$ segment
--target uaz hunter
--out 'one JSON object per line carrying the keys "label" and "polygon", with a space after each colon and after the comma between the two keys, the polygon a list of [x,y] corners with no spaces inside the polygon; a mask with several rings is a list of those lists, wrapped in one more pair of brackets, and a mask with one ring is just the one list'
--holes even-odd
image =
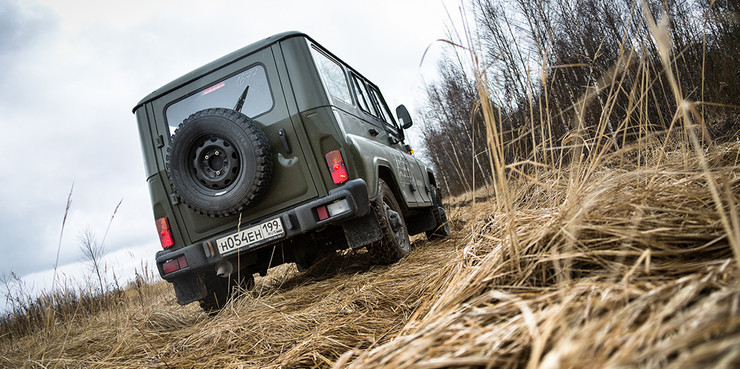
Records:
{"label": "uaz hunter", "polygon": [[253,273],[265,274],[270,267],[293,261],[302,271],[328,253],[347,248],[365,248],[377,264],[392,264],[409,253],[409,236],[425,232],[428,238],[447,237],[449,230],[433,171],[412,155],[403,131],[413,125],[407,109],[401,104],[392,115],[378,87],[305,34],[290,32],[269,37],[212,62],[181,77],[146,96],[133,109],[137,119],[155,221],[163,249],[156,254],[156,265],[162,277],[173,285],[179,304],[199,301],[203,310],[214,311],[223,306],[234,286],[249,288],[254,284]]}

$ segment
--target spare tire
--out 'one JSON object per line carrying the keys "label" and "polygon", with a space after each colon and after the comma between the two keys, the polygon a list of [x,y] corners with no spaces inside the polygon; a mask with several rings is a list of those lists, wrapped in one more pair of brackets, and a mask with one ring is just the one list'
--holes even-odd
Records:
{"label": "spare tire", "polygon": [[167,159],[167,173],[174,191],[181,201],[197,212],[214,217],[230,216],[238,213],[258,199],[268,188],[272,172],[272,157],[270,145],[265,134],[254,120],[239,112],[224,108],[212,108],[199,111],[191,115],[181,123],[171,138]]}

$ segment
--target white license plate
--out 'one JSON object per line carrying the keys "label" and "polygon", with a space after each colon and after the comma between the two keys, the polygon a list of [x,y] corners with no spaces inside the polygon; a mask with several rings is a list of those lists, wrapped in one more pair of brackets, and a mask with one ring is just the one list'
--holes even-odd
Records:
{"label": "white license plate", "polygon": [[284,236],[284,230],[280,218],[275,218],[228,236],[215,240],[220,254],[225,254],[234,250],[266,242],[270,240]]}

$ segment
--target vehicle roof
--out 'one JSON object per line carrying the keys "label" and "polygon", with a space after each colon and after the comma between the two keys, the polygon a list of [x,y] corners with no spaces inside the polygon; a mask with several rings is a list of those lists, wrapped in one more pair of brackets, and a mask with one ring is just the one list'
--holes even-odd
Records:
{"label": "vehicle roof", "polygon": [[196,69],[155,90],[139,101],[133,109],[134,112],[143,105],[171,91],[200,77],[206,73],[232,63],[254,52],[286,39],[294,37],[305,37],[311,39],[306,34],[295,31],[290,31],[273,35],[244,47],[215,60]]}

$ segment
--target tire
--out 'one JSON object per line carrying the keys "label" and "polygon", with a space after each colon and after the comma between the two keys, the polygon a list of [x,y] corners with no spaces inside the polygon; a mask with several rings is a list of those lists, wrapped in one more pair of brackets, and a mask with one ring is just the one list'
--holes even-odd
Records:
{"label": "tire", "polygon": [[167,156],[167,173],[174,191],[183,203],[199,213],[213,217],[221,217],[237,214],[256,201],[268,188],[272,173],[272,155],[269,143],[265,134],[254,121],[243,114],[230,109],[220,108],[212,108],[196,112],[182,122],[172,137]]}
{"label": "tire", "polygon": [[436,186],[431,186],[432,209],[432,213],[435,220],[435,228],[426,231],[427,240],[435,240],[444,238],[450,235],[450,230],[445,210],[442,204],[442,199]]}
{"label": "tire", "polygon": [[394,263],[407,255],[410,250],[410,242],[407,228],[399,205],[395,197],[387,184],[383,180],[379,180],[378,193],[376,201],[372,204],[381,230],[383,234],[382,239],[378,242],[367,247],[371,256],[376,263],[385,265]]}
{"label": "tire", "polygon": [[254,287],[255,283],[253,275],[249,275],[233,273],[227,278],[220,277],[214,274],[210,274],[204,277],[204,281],[208,292],[207,296],[199,301],[200,307],[207,313],[211,315],[218,313],[232,297],[243,291],[250,290]]}

